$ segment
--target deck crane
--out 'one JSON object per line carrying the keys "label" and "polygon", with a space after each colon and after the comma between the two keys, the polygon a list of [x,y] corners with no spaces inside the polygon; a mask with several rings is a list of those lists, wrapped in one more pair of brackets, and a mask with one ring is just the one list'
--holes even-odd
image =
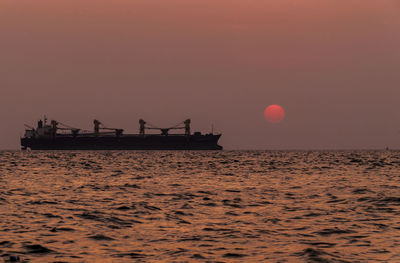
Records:
{"label": "deck crane", "polygon": [[[144,136],[146,128],[148,130],[159,130],[161,131],[161,135],[168,136],[169,130],[174,130],[183,129],[185,130],[185,134],[186,136],[190,136],[191,133],[190,128],[190,124],[191,120],[189,119],[184,120],[186,121],[181,122],[174,126],[166,128],[163,128],[157,127],[151,124],[146,122],[142,119],[140,119],[139,122],[140,127],[139,130],[140,135],[142,135]],[[148,124],[148,126],[145,125]]]}
{"label": "deck crane", "polygon": [[[77,136],[77,135],[81,130],[82,129],[72,127],[68,125],[62,123],[54,120],[51,120],[51,134],[54,138],[57,134],[57,131],[60,130],[71,131],[71,132],[73,136]],[[59,126],[57,125],[61,125],[61,127]]]}
{"label": "deck crane", "polygon": [[98,136],[100,130],[109,130],[114,131],[117,137],[120,137],[122,135],[123,131],[123,129],[115,128],[109,128],[104,126],[99,120],[95,119],[93,122],[94,124],[94,132],[95,136]]}

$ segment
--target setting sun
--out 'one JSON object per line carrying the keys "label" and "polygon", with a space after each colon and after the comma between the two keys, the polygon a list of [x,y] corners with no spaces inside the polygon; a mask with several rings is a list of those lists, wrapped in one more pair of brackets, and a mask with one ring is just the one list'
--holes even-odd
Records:
{"label": "setting sun", "polygon": [[277,123],[281,122],[284,118],[285,116],[285,112],[283,108],[279,105],[269,105],[264,111],[264,116],[266,119],[268,121],[272,123]]}

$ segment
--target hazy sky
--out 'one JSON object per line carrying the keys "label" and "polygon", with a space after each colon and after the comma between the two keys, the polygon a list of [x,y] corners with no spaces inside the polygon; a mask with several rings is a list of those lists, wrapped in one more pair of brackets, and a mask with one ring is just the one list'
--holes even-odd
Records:
{"label": "hazy sky", "polygon": [[[23,133],[25,123],[32,125],[44,115],[81,128],[92,129],[92,118],[97,118],[110,126],[123,128],[128,132],[138,132],[138,119],[142,118],[160,126],[170,126],[190,116],[194,130],[209,131],[211,124],[223,135],[220,142],[227,149],[299,149],[400,148],[400,0],[129,0],[0,0],[0,149],[15,149],[19,147],[19,138]],[[262,114],[268,104],[281,104],[286,111],[286,119],[278,124],[267,123]]]}

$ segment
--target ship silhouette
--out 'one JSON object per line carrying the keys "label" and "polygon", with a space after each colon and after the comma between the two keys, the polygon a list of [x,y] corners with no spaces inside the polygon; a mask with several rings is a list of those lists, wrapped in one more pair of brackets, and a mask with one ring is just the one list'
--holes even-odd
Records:
{"label": "ship silhouette", "polygon": [[[191,133],[190,124],[192,120],[188,119],[174,126],[166,128],[160,128],[150,124],[141,119],[139,121],[139,134],[124,134],[124,129],[106,127],[98,120],[93,120],[94,130],[90,131],[75,128],[52,119],[49,125],[46,118],[39,120],[36,128],[26,125],[25,135],[21,139],[21,149],[42,150],[222,150],[222,146],[218,145],[218,141],[222,134],[213,134],[213,132],[206,134],[202,134],[198,132]],[[147,134],[145,130],[159,130],[161,134]],[[183,134],[171,134],[170,130],[184,130]]]}

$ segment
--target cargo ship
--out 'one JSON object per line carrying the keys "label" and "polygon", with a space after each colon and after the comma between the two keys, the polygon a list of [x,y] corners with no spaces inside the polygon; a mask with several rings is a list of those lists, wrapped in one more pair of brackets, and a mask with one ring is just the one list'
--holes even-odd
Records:
{"label": "cargo ship", "polygon": [[[98,120],[93,121],[94,128],[93,131],[89,131],[76,128],[61,123],[55,120],[51,120],[48,124],[46,117],[42,120],[39,120],[36,128],[26,125],[25,135],[21,139],[21,149],[40,150],[222,150],[222,146],[218,145],[218,141],[222,134],[213,134],[213,132],[206,134],[199,132],[191,133],[190,124],[192,120],[188,119],[174,126],[167,128],[160,128],[147,123],[142,119],[139,120],[139,134],[125,134],[123,129],[106,127]],[[184,132],[180,134],[173,134],[169,132],[172,130],[183,130]],[[160,134],[147,133],[146,130],[159,130]]]}

